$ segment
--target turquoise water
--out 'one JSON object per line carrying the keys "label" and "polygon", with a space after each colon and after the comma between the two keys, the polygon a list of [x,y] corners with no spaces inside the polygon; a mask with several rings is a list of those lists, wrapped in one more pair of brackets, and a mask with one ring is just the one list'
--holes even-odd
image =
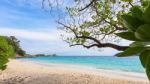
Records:
{"label": "turquoise water", "polygon": [[108,69],[119,70],[123,71],[136,72],[143,73],[144,71],[144,70],[140,62],[138,57],[126,57],[122,58],[110,56],[57,56],[55,57],[44,57],[28,58],[19,58],[18,60],[28,61],[35,62],[39,62],[43,64],[53,63],[60,64],[64,64],[79,65],[86,66],[98,69],[105,69],[110,70]]}

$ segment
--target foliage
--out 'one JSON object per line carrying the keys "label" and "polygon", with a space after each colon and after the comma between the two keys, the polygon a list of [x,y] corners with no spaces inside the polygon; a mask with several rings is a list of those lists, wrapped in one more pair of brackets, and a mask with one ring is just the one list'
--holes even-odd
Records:
{"label": "foliage", "polygon": [[[130,56],[135,55],[140,55],[140,59],[143,66],[146,70],[147,75],[150,80],[150,42],[149,44],[150,38],[150,9],[150,5],[149,7],[150,1],[148,0],[139,0],[141,1],[135,0],[90,0],[86,1],[76,0],[77,4],[76,6],[66,8],[68,15],[67,20],[67,22],[69,17],[69,22],[64,23],[65,19],[63,17],[63,21],[59,23],[66,32],[70,34],[70,33],[75,35],[64,40],[67,42],[72,46],[77,45],[83,45],[81,46],[88,48],[95,47],[101,48],[106,47],[110,47],[118,50],[125,51],[118,54],[116,54],[120,57]],[[121,46],[113,44],[113,42],[115,42],[119,39],[115,37],[118,36],[124,39],[134,41],[131,45],[127,47],[125,46]]]}
{"label": "foliage", "polygon": [[4,36],[0,36],[0,70],[5,70],[7,66],[7,64],[9,60],[9,58],[11,58],[15,56],[17,54],[21,55],[22,56],[26,55],[25,54],[25,51],[22,50],[19,45],[19,41],[13,36],[8,37]]}
{"label": "foliage", "polygon": [[16,37],[12,36],[8,37],[6,37],[8,42],[14,47],[14,51],[17,52],[15,53],[21,56],[25,56],[26,53],[25,52],[20,46],[19,42],[20,42]]}
{"label": "foliage", "polygon": [[[70,44],[70,46],[78,45],[82,45],[82,46],[87,48],[96,47],[100,48],[109,47],[119,50],[125,50],[128,46],[115,45],[121,39],[116,37],[115,33],[122,31],[126,32],[124,34],[130,33],[131,38],[130,36],[128,39],[129,40],[134,38],[134,34],[133,36],[132,33],[126,31],[128,27],[129,26],[133,30],[135,29],[133,28],[139,25],[127,25],[129,24],[126,22],[135,22],[131,24],[138,24],[140,25],[138,20],[134,19],[130,16],[124,15],[129,12],[131,11],[129,10],[135,11],[130,13],[130,14],[133,13],[135,17],[133,17],[133,18],[138,17],[142,14],[141,9],[143,10],[145,9],[147,5],[145,5],[146,1],[144,0],[139,1],[135,0],[76,0],[75,2],[76,4],[72,6],[66,7],[66,11],[67,13],[66,17],[61,20],[60,20],[57,22],[61,25],[61,29],[64,30],[65,30],[66,33],[71,34],[71,36],[63,35],[62,36],[65,41]],[[124,20],[126,25],[123,25],[122,20],[123,22],[122,15],[128,20]],[[133,8],[132,9],[133,5],[138,5]],[[132,20],[136,20],[134,21],[130,21]],[[122,36],[126,36],[124,35],[122,34]],[[136,13],[139,12],[140,10],[140,13]]]}
{"label": "foliage", "polygon": [[141,10],[139,6],[132,7],[132,9],[129,14],[124,15],[122,16],[123,20],[123,25],[126,26],[127,30],[126,32],[122,32],[115,34],[118,36],[124,39],[125,39],[129,40],[134,41],[130,46],[130,47],[123,52],[118,54],[118,56],[122,57],[127,56],[136,55],[134,54],[139,54],[139,57],[141,62],[143,66],[146,70],[147,75],[150,81],[150,18],[149,20],[150,16],[150,4],[145,10]]}
{"label": "foliage", "polygon": [[21,56],[25,56],[26,54],[26,52],[24,50],[20,49],[17,51],[17,54]]}
{"label": "foliage", "polygon": [[12,45],[10,44],[9,43],[6,38],[7,37],[0,36],[0,69],[3,70],[5,69],[7,65],[5,64],[9,61],[8,58],[10,58],[12,56],[16,55],[15,54],[14,50]]}
{"label": "foliage", "polygon": [[[82,46],[87,48],[96,47],[101,48],[108,47],[113,48],[117,50],[124,51],[124,52],[117,54],[121,57],[122,56],[128,56],[140,54],[140,59],[143,66],[146,70],[146,72],[150,80],[150,46],[149,48],[150,42],[149,44],[150,38],[150,33],[149,35],[150,29],[150,10],[149,3],[150,5],[150,0],[74,0],[75,2],[76,3],[68,7],[66,7],[66,16],[57,22],[62,26],[60,28],[70,35],[62,35],[63,39],[64,40],[72,46],[78,45],[82,45]],[[120,37],[124,39],[134,41],[130,46],[121,46],[117,44],[114,44],[114,42],[118,42],[119,38],[117,37]]]}

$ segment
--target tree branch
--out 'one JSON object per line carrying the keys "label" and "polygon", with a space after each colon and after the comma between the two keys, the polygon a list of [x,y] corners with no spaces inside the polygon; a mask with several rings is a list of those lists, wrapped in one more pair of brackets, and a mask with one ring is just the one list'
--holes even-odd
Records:
{"label": "tree branch", "polygon": [[126,49],[130,47],[128,46],[122,46],[110,43],[102,43],[99,47],[99,48],[104,47],[108,47],[121,51],[127,50]]}
{"label": "tree branch", "polygon": [[100,48],[104,48],[109,47],[115,49],[119,51],[123,51],[127,49],[128,48],[130,47],[128,46],[120,46],[115,44],[109,43],[103,43],[99,44],[93,44],[89,45],[81,44],[73,44],[69,46],[73,46],[80,45],[86,48],[96,47]]}
{"label": "tree branch", "polygon": [[88,39],[93,41],[97,44],[87,45],[89,46],[82,44],[74,44],[69,46],[82,45],[83,47],[90,48],[95,46],[99,48],[103,48],[108,47],[113,48],[120,51],[124,51],[126,49],[130,47],[128,46],[122,46],[110,43],[101,43],[98,39],[88,36],[78,36],[76,32],[74,31],[75,30],[70,27],[60,22],[58,22],[59,24],[64,26],[64,27],[68,28],[74,33],[76,38],[84,39]]}
{"label": "tree branch", "polygon": [[83,8],[78,11],[82,11],[91,6],[96,0],[92,0],[90,3]]}
{"label": "tree branch", "polygon": [[132,6],[130,7],[134,7],[134,6],[129,0],[129,4]]}
{"label": "tree branch", "polygon": [[71,30],[75,35],[77,38],[77,35],[75,31],[75,30],[68,26],[58,21],[57,22],[57,23]]}
{"label": "tree branch", "polygon": [[113,24],[110,22],[106,20],[104,20],[105,22],[114,26],[116,30],[128,30],[126,28],[118,27],[117,25]]}
{"label": "tree branch", "polygon": [[94,46],[98,47],[98,45],[96,44],[89,45],[79,44],[72,44],[71,46],[70,44],[70,48],[72,46],[80,45],[88,49],[92,47],[96,47]]}
{"label": "tree branch", "polygon": [[101,44],[99,40],[95,38],[88,36],[78,36],[75,38],[82,38],[92,40],[98,44],[99,46]]}

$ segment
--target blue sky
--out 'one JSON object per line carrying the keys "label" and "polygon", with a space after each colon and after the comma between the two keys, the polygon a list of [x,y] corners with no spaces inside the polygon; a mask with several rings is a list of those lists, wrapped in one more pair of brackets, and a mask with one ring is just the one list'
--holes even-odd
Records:
{"label": "blue sky", "polygon": [[61,40],[60,37],[60,35],[61,31],[57,29],[57,25],[55,22],[55,21],[57,18],[57,14],[61,12],[56,10],[53,10],[51,14],[43,9],[42,8],[41,4],[41,0],[0,0],[0,31],[1,31],[0,35],[15,36],[21,41],[21,46],[27,53],[34,54],[41,53],[50,54],[55,53],[59,55],[65,55],[69,56],[74,55],[80,55],[84,56],[88,55],[88,56],[92,55],[96,56],[113,55],[118,52],[117,51],[109,48],[100,50],[95,48],[90,49],[86,49],[80,46],[73,47],[69,47],[69,45]]}

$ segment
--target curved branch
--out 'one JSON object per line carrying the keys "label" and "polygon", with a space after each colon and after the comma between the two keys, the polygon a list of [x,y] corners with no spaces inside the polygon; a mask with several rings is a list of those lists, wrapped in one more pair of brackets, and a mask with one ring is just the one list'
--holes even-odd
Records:
{"label": "curved branch", "polygon": [[96,47],[94,46],[98,47],[98,45],[96,44],[89,45],[79,44],[72,44],[71,46],[70,44],[70,48],[72,46],[81,45],[86,48],[88,49],[92,47]]}
{"label": "curved branch", "polygon": [[132,6],[130,7],[134,7],[134,6],[129,0],[129,4]]}
{"label": "curved branch", "polygon": [[92,40],[98,44],[99,46],[101,44],[99,40],[95,38],[88,36],[76,36],[76,38],[82,38]]}
{"label": "curved branch", "polygon": [[[122,46],[110,43],[102,43],[98,40],[96,38],[83,36],[80,36],[76,38],[81,38],[88,39],[92,40],[98,44],[94,44],[94,46],[97,46],[99,48],[109,47],[120,51],[124,51],[126,49],[130,47],[128,46]],[[92,47],[93,47],[93,46],[92,45]]]}
{"label": "curved branch", "polygon": [[89,49],[90,48],[94,47],[103,48],[109,47],[115,49],[119,51],[123,51],[127,49],[128,48],[130,47],[128,46],[120,46],[115,44],[109,43],[103,43],[99,44],[93,44],[89,45],[81,44],[73,44],[69,46],[73,46],[80,45],[82,46]]}
{"label": "curved branch", "polygon": [[77,38],[77,35],[75,31],[75,30],[68,26],[58,21],[57,22],[57,23],[71,30],[75,35]]}
{"label": "curved branch", "polygon": [[78,11],[82,11],[91,6],[96,0],[92,0],[90,3],[83,8]]}
{"label": "curved branch", "polygon": [[117,25],[113,24],[110,22],[104,19],[105,22],[109,24],[110,24],[115,27],[115,30],[128,30],[126,28],[118,27]]}
{"label": "curved branch", "polygon": [[128,46],[122,46],[110,43],[102,43],[99,47],[99,48],[102,47],[108,47],[121,51],[127,50],[126,49],[130,47]]}
{"label": "curved branch", "polygon": [[78,36],[74,29],[73,29],[70,27],[60,22],[58,22],[59,24],[64,26],[65,27],[69,29],[74,33],[76,38],[87,39],[94,41],[96,44],[89,45],[87,46],[83,44],[74,44],[70,46],[78,45],[82,45],[83,47],[90,48],[96,46],[99,48],[103,48],[108,47],[121,51],[123,51],[128,48],[130,47],[128,46],[122,46],[110,43],[101,43],[98,39],[88,36]]}

